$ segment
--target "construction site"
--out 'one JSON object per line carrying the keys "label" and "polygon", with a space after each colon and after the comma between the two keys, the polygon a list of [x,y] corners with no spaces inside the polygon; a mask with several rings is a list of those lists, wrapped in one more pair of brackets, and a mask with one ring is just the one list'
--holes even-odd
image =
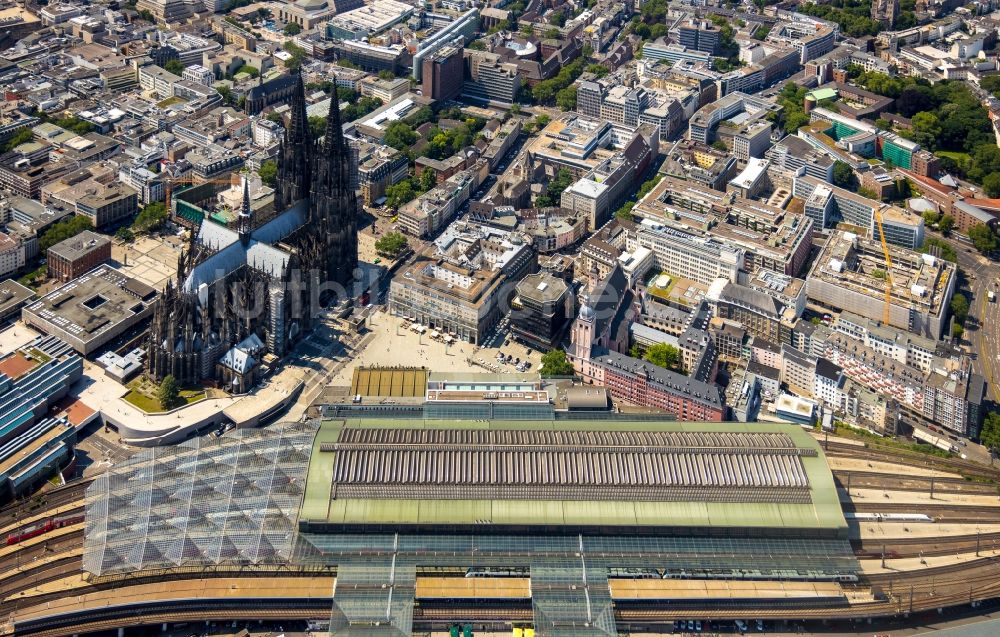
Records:
{"label": "construction site", "polygon": [[935,339],[941,339],[947,321],[948,307],[957,283],[956,265],[931,255],[868,239],[850,232],[836,231],[817,256],[806,280],[808,297],[814,302],[838,311],[847,311],[910,332]]}

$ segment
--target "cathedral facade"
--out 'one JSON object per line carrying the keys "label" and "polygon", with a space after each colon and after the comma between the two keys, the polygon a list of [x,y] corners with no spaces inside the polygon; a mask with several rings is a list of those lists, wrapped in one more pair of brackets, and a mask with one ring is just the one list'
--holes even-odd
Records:
{"label": "cathedral facade", "polygon": [[147,374],[156,382],[171,374],[183,385],[209,379],[219,381],[224,387],[240,393],[249,389],[255,368],[267,354],[282,356],[299,336],[311,327],[312,318],[321,303],[333,295],[349,295],[357,266],[357,198],[351,183],[351,153],[343,134],[338,101],[334,94],[323,137],[314,143],[309,130],[302,78],[298,76],[292,97],[290,123],[279,151],[274,217],[264,223],[255,223],[245,185],[243,205],[234,229],[206,220],[195,231],[177,266],[177,274],[157,301],[146,347]]}

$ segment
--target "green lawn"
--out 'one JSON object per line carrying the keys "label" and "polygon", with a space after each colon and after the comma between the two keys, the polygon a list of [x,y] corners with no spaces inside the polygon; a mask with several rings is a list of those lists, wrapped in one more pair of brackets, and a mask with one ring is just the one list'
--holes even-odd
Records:
{"label": "green lawn", "polygon": [[946,157],[954,160],[955,162],[960,164],[971,161],[971,157],[968,153],[956,151],[936,151],[935,154],[940,157]]}
{"label": "green lawn", "polygon": [[[160,413],[164,412],[156,395],[157,385],[141,377],[130,382],[128,386],[131,390],[124,396],[124,400],[130,403],[146,413]],[[187,405],[206,399],[207,395],[204,388],[189,388],[180,390],[179,397]]]}
{"label": "green lawn", "polygon": [[35,361],[39,364],[43,364],[51,360],[51,357],[40,350],[36,348],[33,348],[28,352]]}
{"label": "green lawn", "polygon": [[[654,275],[648,279],[647,286],[649,293],[665,300],[669,300],[671,292],[677,283],[678,277],[662,271],[660,274]],[[666,288],[661,288],[656,285],[657,280],[662,273],[672,278]]]}

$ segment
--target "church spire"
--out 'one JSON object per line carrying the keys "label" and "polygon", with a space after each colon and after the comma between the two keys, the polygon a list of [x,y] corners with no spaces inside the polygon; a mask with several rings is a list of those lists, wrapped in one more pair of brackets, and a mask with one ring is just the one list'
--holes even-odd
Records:
{"label": "church spire", "polygon": [[331,96],[330,107],[327,118],[324,140],[324,154],[327,156],[335,155],[340,156],[343,152],[345,147],[339,102],[339,98],[335,88]]}
{"label": "church spire", "polygon": [[243,184],[243,197],[241,209],[238,219],[238,231],[240,240],[244,246],[249,242],[252,229],[252,216],[248,185],[250,180],[244,177]]}
{"label": "church spire", "polygon": [[357,168],[351,156],[351,149],[344,137],[338,97],[334,94],[331,98],[325,133],[322,143],[318,145],[309,197],[310,201],[309,220],[322,228],[325,242],[324,259],[327,279],[348,286],[353,280],[354,271],[357,266],[357,197],[351,184],[352,171]]}
{"label": "church spire", "polygon": [[290,80],[294,83],[290,108],[290,121],[287,133],[279,151],[278,184],[276,189],[275,208],[279,212],[307,196],[309,190],[308,183],[311,173],[313,154],[313,145],[306,112],[305,93],[301,74],[296,72]]}

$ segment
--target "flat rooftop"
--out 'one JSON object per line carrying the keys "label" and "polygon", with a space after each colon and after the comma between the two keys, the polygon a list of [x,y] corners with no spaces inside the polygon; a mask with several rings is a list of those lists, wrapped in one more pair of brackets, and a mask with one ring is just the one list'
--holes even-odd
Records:
{"label": "flat rooftop", "polygon": [[[816,259],[809,276],[880,300],[884,298],[885,284],[885,260],[881,244],[848,232],[839,231],[833,234]],[[887,244],[891,258],[892,300],[894,304],[913,307],[936,316],[942,312],[942,304],[947,302],[946,293],[952,279],[955,275],[955,264],[926,254],[921,254],[893,244]]]}
{"label": "flat rooftop", "polygon": [[94,251],[110,244],[110,240],[105,236],[88,230],[60,242],[49,248],[49,253],[56,255],[68,261],[73,261]]}
{"label": "flat rooftop", "polygon": [[26,322],[48,333],[65,334],[83,344],[86,350],[88,344],[147,310],[157,294],[152,287],[122,274],[108,265],[102,265],[53,291],[23,309],[23,317]]}
{"label": "flat rooftop", "polygon": [[13,308],[34,298],[35,294],[32,290],[12,279],[8,279],[0,282],[0,317],[6,316]]}
{"label": "flat rooftop", "polygon": [[366,397],[423,397],[426,391],[428,370],[420,368],[373,368],[359,367],[354,370],[352,379],[351,390],[352,395]]}
{"label": "flat rooftop", "polygon": [[782,528],[837,533],[846,528],[829,469],[817,442],[800,428],[770,424],[565,421],[506,421],[388,420],[365,418],[323,421],[314,443],[300,520],[326,530],[401,529],[472,526],[487,523],[494,527],[620,527],[635,532],[672,527]]}

